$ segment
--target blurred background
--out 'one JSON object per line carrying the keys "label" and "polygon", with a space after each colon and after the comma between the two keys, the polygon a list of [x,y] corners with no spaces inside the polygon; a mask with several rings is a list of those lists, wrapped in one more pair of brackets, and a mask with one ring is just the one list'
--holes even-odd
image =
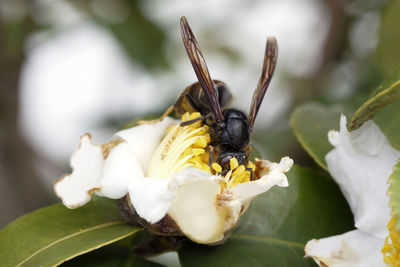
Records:
{"label": "blurred background", "polygon": [[58,201],[52,190],[53,181],[69,170],[69,156],[77,148],[81,134],[91,132],[96,142],[105,142],[123,125],[135,119],[159,115],[174,102],[179,93],[196,80],[182,43],[179,28],[179,20],[182,15],[186,16],[199,42],[213,78],[225,81],[236,96],[234,107],[248,112],[252,95],[260,75],[267,35],[276,35],[279,45],[278,67],[257,118],[252,141],[264,157],[275,161],[284,155],[289,155],[300,165],[313,166],[313,162],[302,150],[290,130],[289,121],[291,111],[302,102],[311,101],[353,109],[364,100],[380,81],[399,66],[400,58],[400,1],[358,0],[296,0],[201,1],[187,0],[90,0],[85,1],[21,0],[0,0],[0,228],[26,212]]}

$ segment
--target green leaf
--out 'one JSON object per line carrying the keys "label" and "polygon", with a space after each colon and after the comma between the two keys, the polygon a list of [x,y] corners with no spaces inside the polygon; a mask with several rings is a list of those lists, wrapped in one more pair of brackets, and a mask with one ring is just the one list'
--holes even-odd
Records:
{"label": "green leaf", "polygon": [[123,266],[128,267],[132,266],[137,267],[158,267],[163,266],[156,263],[148,261],[137,256],[130,248],[111,245],[112,246],[107,246],[83,255],[75,258],[61,265],[64,267],[72,267],[76,266],[95,267],[116,267]]}
{"label": "green leaf", "polygon": [[400,1],[386,1],[388,2],[385,7],[380,14],[379,41],[376,54],[377,60],[385,73],[390,74],[394,70],[399,67],[400,57],[399,49],[400,45],[400,32],[397,25],[400,25]]}
{"label": "green leaf", "polygon": [[307,103],[296,108],[291,117],[290,124],[295,135],[301,145],[316,162],[320,166],[327,171],[327,166],[325,160],[325,155],[333,148],[328,141],[327,135],[330,130],[339,128],[340,110],[336,108],[329,108],[317,103]]}
{"label": "green leaf", "polygon": [[392,208],[392,215],[397,217],[396,223],[397,221],[396,229],[400,231],[400,178],[400,159],[395,166],[394,166],[392,175],[389,178],[389,183],[390,185],[388,190],[388,194],[390,198],[390,199],[389,203]]}
{"label": "green leaf", "polygon": [[400,150],[400,116],[397,115],[400,114],[400,101],[396,101],[396,102],[389,105],[382,110],[374,117],[374,121],[379,125],[382,131],[388,139],[392,146],[399,150]]}
{"label": "green leaf", "polygon": [[198,245],[191,242],[186,242],[179,252],[181,262],[184,267],[221,266],[265,266],[315,266],[311,259],[304,259],[304,247],[307,241],[314,238],[320,238],[342,233],[353,229],[353,217],[350,210],[337,185],[326,176],[305,168],[293,167],[288,176],[290,186],[286,188],[275,187],[254,200],[242,219],[239,226],[225,244],[218,246],[210,246]]}
{"label": "green leaf", "polygon": [[357,129],[366,121],[371,119],[380,111],[386,106],[400,99],[400,70],[397,70],[387,79],[375,90],[370,98],[357,110],[353,116],[350,122],[349,130],[352,131]]}
{"label": "green leaf", "polygon": [[51,206],[37,210],[18,219],[0,231],[0,261],[3,266],[52,266],[60,264],[67,260],[127,237],[139,231],[139,228],[127,224],[123,219],[115,202],[103,199],[101,200],[94,200],[83,207],[73,210],[68,209],[61,204]]}

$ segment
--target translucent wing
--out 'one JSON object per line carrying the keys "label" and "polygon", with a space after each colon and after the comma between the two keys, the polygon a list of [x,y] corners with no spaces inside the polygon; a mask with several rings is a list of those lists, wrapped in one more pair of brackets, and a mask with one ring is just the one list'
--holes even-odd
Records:
{"label": "translucent wing", "polygon": [[253,95],[249,115],[249,119],[250,131],[252,130],[254,123],[255,119],[257,115],[265,94],[267,89],[269,85],[275,69],[277,61],[278,49],[276,38],[272,36],[273,37],[268,37],[267,41],[266,48],[263,65],[261,76],[256,89]]}
{"label": "translucent wing", "polygon": [[211,109],[213,113],[215,121],[219,122],[223,120],[223,116],[221,110],[218,100],[218,92],[214,83],[210,75],[205,61],[198,44],[188,23],[185,17],[182,17],[180,23],[181,29],[181,33],[185,48],[193,67],[200,84],[203,90],[209,101]]}

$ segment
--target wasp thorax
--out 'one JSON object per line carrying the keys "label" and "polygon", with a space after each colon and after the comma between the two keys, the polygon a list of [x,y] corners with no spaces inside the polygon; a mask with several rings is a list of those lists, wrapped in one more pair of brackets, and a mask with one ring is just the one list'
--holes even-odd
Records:
{"label": "wasp thorax", "polygon": [[215,136],[217,145],[221,147],[225,150],[230,150],[239,151],[243,150],[248,145],[249,141],[249,126],[248,121],[246,115],[242,112],[238,110],[232,109],[228,109],[223,112],[224,117],[224,121],[223,128],[216,131],[217,136]]}

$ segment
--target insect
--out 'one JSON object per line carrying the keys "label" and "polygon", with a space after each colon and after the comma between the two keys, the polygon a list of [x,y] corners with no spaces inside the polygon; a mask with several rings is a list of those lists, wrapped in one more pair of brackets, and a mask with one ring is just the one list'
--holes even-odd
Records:
{"label": "insect", "polygon": [[[179,117],[186,113],[199,112],[204,115],[212,112],[207,97],[204,93],[202,88],[199,82],[195,82],[186,88],[178,97],[175,103],[170,107],[167,110],[157,121],[160,121],[173,112],[175,112],[175,116]],[[218,101],[221,108],[222,109],[228,108],[232,103],[233,101],[233,96],[227,85],[223,82],[218,80],[213,80],[214,84],[216,87],[218,97]]]}
{"label": "insect", "polygon": [[[185,17],[182,17],[180,23],[182,37],[185,48],[198,80],[198,82],[190,86],[183,91],[174,105],[166,112],[172,112],[173,108],[178,114],[182,114],[187,111],[191,112],[198,111],[202,116],[194,120],[181,123],[182,126],[187,125],[199,120],[203,120],[210,128],[210,135],[211,139],[210,150],[210,166],[214,159],[214,152],[217,156],[216,161],[222,168],[222,174],[226,174],[229,169],[230,160],[234,157],[238,160],[239,165],[248,165],[248,155],[250,150],[248,145],[253,126],[261,104],[274,72],[277,60],[278,47],[275,37],[268,37],[261,76],[253,96],[249,114],[248,117],[241,111],[229,107],[232,101],[232,95],[225,83],[212,79],[201,51],[193,33]],[[251,176],[254,176],[250,167]]]}

